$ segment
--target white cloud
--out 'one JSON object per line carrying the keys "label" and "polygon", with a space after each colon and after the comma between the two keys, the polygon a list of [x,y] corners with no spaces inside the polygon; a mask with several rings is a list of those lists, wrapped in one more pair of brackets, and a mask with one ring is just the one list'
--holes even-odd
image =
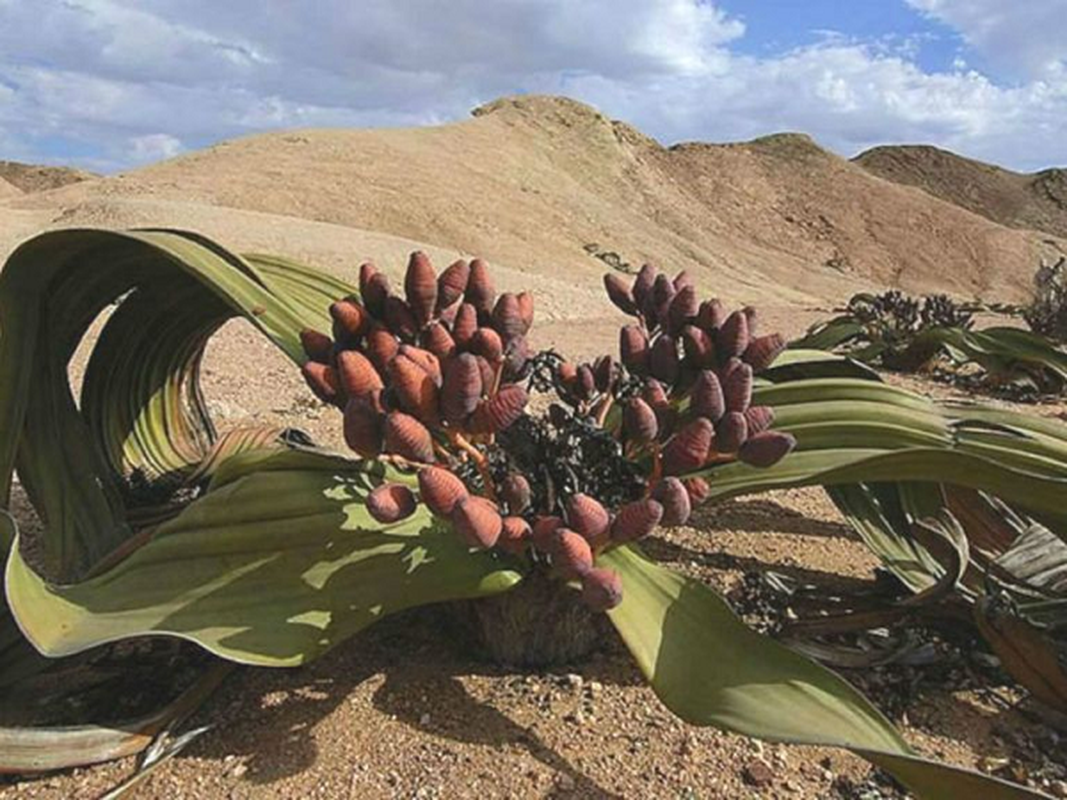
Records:
{"label": "white cloud", "polygon": [[136,163],[152,162],[176,156],[182,152],[184,148],[180,140],[175,137],[162,133],[156,133],[133,137],[129,141],[129,159]]}
{"label": "white cloud", "polygon": [[[78,161],[117,169],[227,137],[276,127],[418,125],[465,117],[472,107],[501,95],[527,91],[571,94],[666,141],[745,138],[783,129],[804,130],[844,154],[887,141],[929,141],[982,158],[1027,168],[1067,162],[1067,146],[1056,133],[1067,125],[1067,75],[1049,55],[1029,80],[1005,86],[962,66],[943,74],[926,74],[914,63],[914,48],[830,37],[814,46],[759,59],[732,50],[746,28],[705,0],[453,0],[446,15],[434,0],[319,0],[314,4],[269,0],[34,0],[0,0],[0,142],[21,156],[69,158],[54,142],[62,139]],[[955,25],[977,47],[992,47],[1019,34],[992,33],[958,8],[994,7],[992,1],[909,0],[912,4]],[[1034,0],[1033,6],[1061,7],[1067,0]]]}
{"label": "white cloud", "polygon": [[906,0],[910,5],[958,31],[965,41],[995,66],[1008,71],[1020,79],[1029,80],[1044,78],[1062,79],[1067,51],[1064,42],[1064,26],[1067,21],[1067,0],[1029,0],[1025,2],[1008,3],[1003,0]]}

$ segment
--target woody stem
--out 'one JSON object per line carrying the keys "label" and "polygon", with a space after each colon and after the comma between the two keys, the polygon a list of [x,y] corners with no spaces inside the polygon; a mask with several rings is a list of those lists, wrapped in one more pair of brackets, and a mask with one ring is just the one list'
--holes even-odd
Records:
{"label": "woody stem", "polygon": [[489,472],[488,461],[484,454],[477,449],[458,432],[452,432],[450,436],[452,443],[470,457],[474,463],[483,481],[485,488],[486,494],[490,500],[496,501],[495,488]]}

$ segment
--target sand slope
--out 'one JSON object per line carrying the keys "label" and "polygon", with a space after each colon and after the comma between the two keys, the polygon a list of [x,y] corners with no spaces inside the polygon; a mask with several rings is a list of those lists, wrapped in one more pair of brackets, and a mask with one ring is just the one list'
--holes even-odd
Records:
{"label": "sand slope", "polygon": [[1055,168],[1035,173],[1019,173],[967,158],[930,146],[887,146],[871,149],[854,158],[854,162],[876,175],[900,184],[917,187],[936,197],[959,206],[1005,226],[1043,231],[1057,237],[1067,237],[1067,169]]}
{"label": "sand slope", "polygon": [[[802,304],[840,300],[858,289],[893,284],[913,290],[945,290],[966,296],[1021,297],[1040,258],[1055,250],[1047,234],[1011,229],[922,192],[877,178],[863,167],[824,151],[803,135],[776,135],[741,144],[664,147],[627,125],[610,120],[589,107],[560,97],[503,98],[476,110],[473,120],[432,128],[392,130],[318,130],[267,134],[228,142],[120,176],[82,182],[7,202],[10,208],[51,212],[56,224],[93,224],[103,215],[111,225],[149,218],[160,224],[179,224],[166,211],[195,205],[244,210],[314,221],[338,228],[377,231],[463,253],[477,253],[512,268],[594,291],[604,267],[588,250],[611,251],[635,267],[648,260],[676,269],[693,269],[701,285],[732,300]],[[337,251],[329,241],[279,238],[264,232],[285,253],[317,248],[331,261],[377,254]],[[241,247],[249,228],[221,239]]]}
{"label": "sand slope", "polygon": [[22,195],[22,191],[12,184],[0,177],[0,201],[7,199],[12,199]]}

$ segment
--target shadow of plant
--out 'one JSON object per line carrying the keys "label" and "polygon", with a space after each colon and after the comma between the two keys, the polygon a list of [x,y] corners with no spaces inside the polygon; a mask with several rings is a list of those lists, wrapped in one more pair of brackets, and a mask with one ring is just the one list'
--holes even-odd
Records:
{"label": "shadow of plant", "polygon": [[[467,675],[504,679],[513,673],[470,659],[468,643],[456,640],[450,626],[441,624],[448,607],[414,609],[380,623],[308,667],[291,670],[249,669],[230,681],[194,724],[213,724],[214,729],[191,745],[178,759],[243,759],[247,770],[242,781],[270,786],[316,766],[320,756],[317,728],[345,702],[367,703],[383,715],[384,726],[395,719],[422,735],[465,744],[511,750],[519,748],[552,771],[569,779],[567,789],[556,787],[550,795],[613,799],[620,796],[605,790],[529,728],[512,720],[507,714],[472,696],[460,680]],[[622,677],[621,685],[639,684],[641,679],[624,654],[601,656],[580,668],[586,679],[609,682]],[[428,707],[433,711],[431,723],[422,718]]]}
{"label": "shadow of plant", "polygon": [[720,503],[708,504],[695,508],[691,524],[710,534],[719,531],[743,531],[747,533],[771,532],[828,538],[857,539],[851,528],[845,523],[813,519],[771,500],[759,499],[733,499]]}

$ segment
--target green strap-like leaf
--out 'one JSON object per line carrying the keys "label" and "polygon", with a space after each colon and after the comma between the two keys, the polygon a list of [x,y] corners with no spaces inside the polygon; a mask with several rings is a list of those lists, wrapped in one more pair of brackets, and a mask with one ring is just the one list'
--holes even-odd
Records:
{"label": "green strap-like leaf", "polygon": [[[0,275],[0,431],[0,507],[6,506],[16,463],[26,492],[46,523],[45,533],[37,544],[44,570],[55,580],[78,580],[130,536],[122,488],[126,477],[136,470],[146,480],[182,475],[202,459],[214,436],[197,383],[202,348],[208,336],[229,317],[244,316],[297,364],[305,359],[298,335],[304,326],[329,330],[328,303],[352,291],[346,284],[281,259],[244,259],[193,233],[165,230],[129,231],[69,230],[44,233],[14,250]],[[67,365],[75,348],[97,315],[119,299],[121,303],[104,327],[87,369],[80,413],[68,385]]]}
{"label": "green strap-like leaf", "polygon": [[827,494],[868,547],[881,559],[883,564],[911,590],[917,593],[933,587],[942,571],[938,563],[914,537],[899,495],[899,483],[854,484],[849,483],[826,487]]}
{"label": "green strap-like leaf", "polygon": [[151,540],[109,571],[73,586],[52,586],[40,578],[13,548],[8,560],[6,578],[8,600],[27,638],[46,655],[62,657],[105,642],[143,635],[164,634],[184,637],[231,661],[271,666],[304,664],[388,613],[429,603],[491,594],[510,589],[522,578],[507,562],[490,553],[471,553],[448,527],[433,520],[424,506],[406,520],[386,527],[370,518],[363,500],[382,476],[367,464],[308,453],[274,452],[235,457],[227,474],[217,478],[211,492],[158,530]]}
{"label": "green strap-like leaf", "polygon": [[848,315],[837,317],[827,322],[813,326],[804,337],[791,343],[790,348],[818,350],[832,350],[862,336],[866,330],[862,324],[855,321]]}
{"label": "green strap-like leaf", "polygon": [[623,602],[608,614],[658,696],[672,712],[692,724],[707,725],[773,741],[837,746],[849,749],[890,771],[923,800],[955,800],[966,797],[1001,800],[1043,797],[1036,792],[966,770],[926,761],[913,753],[891,724],[852,687],[833,673],[781,645],[748,629],[716,594],[701,583],[657,565],[625,546],[602,555],[599,562],[618,571],[623,580]]}
{"label": "green strap-like leaf", "polygon": [[791,346],[778,356],[769,368],[760,373],[760,377],[773,383],[810,378],[855,378],[880,382],[878,373],[863,363],[847,357],[818,349],[803,349]]}
{"label": "green strap-like leaf", "polygon": [[895,481],[904,477],[916,481],[941,482],[950,476],[955,484],[986,491],[1026,508],[1054,513],[1062,510],[1062,498],[1067,496],[1067,478],[1033,473],[1007,467],[984,458],[956,451],[926,448],[912,448],[892,451],[848,448],[816,450],[791,454],[770,468],[757,468],[735,462],[703,472],[711,487],[710,499],[721,499],[774,489],[814,485],[833,485],[860,482]]}

